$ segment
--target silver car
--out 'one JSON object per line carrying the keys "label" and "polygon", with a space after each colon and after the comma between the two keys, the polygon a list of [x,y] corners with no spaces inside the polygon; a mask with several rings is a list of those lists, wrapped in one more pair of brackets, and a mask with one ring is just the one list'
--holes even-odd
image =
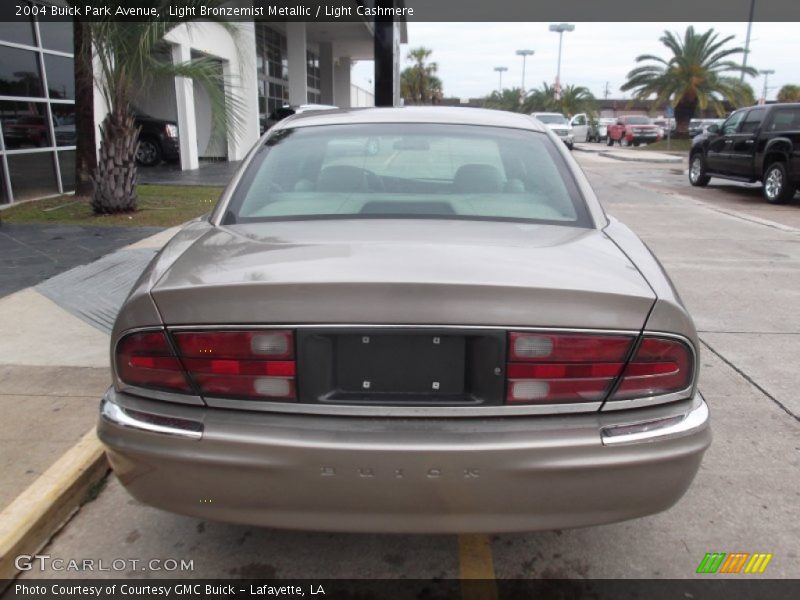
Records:
{"label": "silver car", "polygon": [[114,382],[102,401],[98,430],[115,473],[131,494],[146,504],[197,517],[273,527],[362,532],[500,532],[574,527],[624,520],[665,510],[685,494],[710,442],[709,409],[698,391],[698,340],[692,320],[656,258],[625,225],[606,215],[579,167],[556,136],[532,116],[473,108],[419,108],[320,111],[288,117],[265,135],[247,157],[210,216],[191,222],[162,249],[136,283],[120,312],[110,341]]}

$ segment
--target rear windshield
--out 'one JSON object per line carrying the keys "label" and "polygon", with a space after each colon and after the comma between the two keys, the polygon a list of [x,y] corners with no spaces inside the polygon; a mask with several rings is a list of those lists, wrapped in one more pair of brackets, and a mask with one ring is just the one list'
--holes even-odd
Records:
{"label": "rear windshield", "polygon": [[649,118],[641,116],[641,117],[634,116],[632,117],[626,117],[624,121],[628,124],[652,124]]}
{"label": "rear windshield", "polygon": [[564,116],[560,115],[536,115],[537,119],[546,124],[568,124],[568,120]]}
{"label": "rear windshield", "polygon": [[515,129],[462,125],[402,124],[360,124],[302,127],[277,131],[259,148],[226,209],[222,224],[283,220],[334,218],[433,218],[507,220],[591,227],[587,209],[571,174],[552,141],[543,133]]}

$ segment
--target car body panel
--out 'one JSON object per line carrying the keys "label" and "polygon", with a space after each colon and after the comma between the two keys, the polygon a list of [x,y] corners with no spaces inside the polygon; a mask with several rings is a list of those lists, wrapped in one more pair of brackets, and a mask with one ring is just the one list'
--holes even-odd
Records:
{"label": "car body panel", "polygon": [[270,527],[355,532],[449,533],[523,531],[585,526],[643,516],[669,508],[680,498],[694,477],[711,436],[707,418],[677,437],[655,438],[646,443],[605,445],[601,433],[606,427],[682,415],[705,406],[699,396],[682,403],[619,413],[475,420],[365,418],[285,415],[170,405],[140,399],[110,390],[106,400],[143,414],[159,413],[169,418],[203,421],[202,438],[192,439],[140,431],[103,417],[98,424],[99,437],[109,448],[108,457],[118,478],[133,496],[147,504],[196,517]]}
{"label": "car body panel", "polygon": [[557,226],[446,220],[415,221],[412,228],[406,220],[324,220],[237,225],[215,228],[194,242],[152,287],[152,296],[165,322],[172,325],[248,322],[258,315],[272,323],[306,323],[311,313],[319,323],[409,323],[501,325],[640,329],[655,298],[648,284],[619,249],[597,230]]}

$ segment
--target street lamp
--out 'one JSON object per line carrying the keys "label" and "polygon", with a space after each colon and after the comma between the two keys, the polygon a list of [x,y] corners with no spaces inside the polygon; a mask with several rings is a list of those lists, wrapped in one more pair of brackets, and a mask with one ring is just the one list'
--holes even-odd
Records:
{"label": "street lamp", "polygon": [[742,69],[740,77],[740,82],[744,82],[745,70],[747,65],[749,52],[752,25],[753,21],[755,5],[755,0],[751,0],[745,46],[744,49],[743,56]]}
{"label": "street lamp", "polygon": [[534,55],[534,50],[526,49],[522,49],[520,50],[516,50],[516,55],[522,56],[523,60],[522,75],[521,92],[523,97],[525,94],[525,77],[526,57]]}
{"label": "street lamp", "polygon": [[563,23],[558,24],[552,24],[548,27],[550,31],[559,33],[559,44],[558,61],[557,74],[555,84],[555,98],[560,100],[560,73],[562,49],[563,33],[565,32],[570,32],[574,31],[575,27],[573,24]]}
{"label": "street lamp", "polygon": [[775,70],[769,69],[757,71],[764,76],[764,82],[762,98],[760,104],[766,104],[766,97],[768,89],[768,76],[775,73]]}
{"label": "street lamp", "polygon": [[494,71],[498,72],[499,74],[498,92],[502,94],[502,76],[503,72],[507,71],[509,69],[507,67],[501,66],[496,66],[498,67],[494,67]]}

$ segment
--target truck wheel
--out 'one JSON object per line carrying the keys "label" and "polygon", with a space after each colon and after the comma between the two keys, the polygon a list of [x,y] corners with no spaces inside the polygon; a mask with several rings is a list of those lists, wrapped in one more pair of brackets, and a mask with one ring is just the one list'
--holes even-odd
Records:
{"label": "truck wheel", "polygon": [[159,164],[162,159],[162,155],[161,148],[158,142],[150,138],[142,138],[141,137],[136,155],[136,161],[143,166],[153,166]]}
{"label": "truck wheel", "polygon": [[606,142],[607,142],[607,146],[613,146],[614,142],[614,140],[609,136],[608,135]]}
{"label": "truck wheel", "polygon": [[792,200],[796,190],[796,186],[791,183],[784,162],[777,161],[770,164],[765,170],[763,180],[763,193],[766,200],[772,204],[784,204]]}
{"label": "truck wheel", "polygon": [[706,173],[705,161],[702,152],[697,152],[691,156],[689,167],[689,181],[692,186],[701,187],[705,187],[711,179]]}

